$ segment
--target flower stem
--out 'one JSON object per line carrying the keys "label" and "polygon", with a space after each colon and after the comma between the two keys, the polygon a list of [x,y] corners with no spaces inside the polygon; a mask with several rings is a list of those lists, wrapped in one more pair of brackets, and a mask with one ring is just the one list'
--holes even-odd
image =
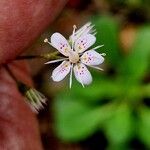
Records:
{"label": "flower stem", "polygon": [[35,89],[31,87],[30,87],[22,82],[18,81],[14,74],[13,73],[10,69],[8,65],[4,65],[4,66],[6,70],[12,78],[13,78],[17,85],[18,89],[20,92],[26,99],[25,99],[27,103],[28,103],[30,107],[34,112],[38,113],[39,110],[45,107],[42,105],[45,104],[47,99],[45,96]]}
{"label": "flower stem", "polygon": [[6,70],[16,83],[19,81],[17,79],[10,69],[8,65],[4,65],[4,67]]}
{"label": "flower stem", "polygon": [[44,58],[42,56],[38,55],[28,55],[26,56],[22,55],[24,56],[19,56],[14,60],[18,60],[29,59],[42,58]]}
{"label": "flower stem", "polygon": [[27,55],[19,56],[14,60],[20,60],[31,59],[35,59],[39,58],[46,59],[50,60],[58,58],[59,56],[58,57],[59,52],[55,52],[51,53],[47,53],[38,55]]}
{"label": "flower stem", "polygon": [[17,79],[13,73],[10,69],[8,65],[4,65],[5,68],[9,74],[13,79],[16,83],[19,91],[23,94],[30,88],[23,83],[17,80]]}

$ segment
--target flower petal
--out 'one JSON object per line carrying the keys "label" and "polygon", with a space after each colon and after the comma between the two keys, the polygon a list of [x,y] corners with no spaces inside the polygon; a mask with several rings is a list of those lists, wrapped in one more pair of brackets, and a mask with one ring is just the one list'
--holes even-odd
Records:
{"label": "flower petal", "polygon": [[92,82],[92,78],[91,73],[90,73],[85,65],[81,63],[79,63],[74,66],[74,71],[75,77],[77,80],[78,81],[84,86],[85,85],[87,85],[91,83]]}
{"label": "flower petal", "polygon": [[74,50],[75,48],[75,51],[79,52],[77,53],[82,53],[83,52],[93,45],[95,43],[96,39],[96,37],[94,35],[90,34],[85,34],[79,38],[75,43]]}
{"label": "flower petal", "polygon": [[87,31],[91,31],[90,30],[86,30],[90,28],[91,29],[91,27],[94,27],[90,25],[93,23],[89,22],[88,22],[80,28],[75,32],[76,35],[82,33],[84,31],[85,33],[85,30],[87,34],[89,32]]}
{"label": "flower petal", "polygon": [[104,57],[100,56],[102,55],[93,50],[88,50],[90,51],[87,51],[82,55],[80,59],[82,63],[83,63],[90,66],[90,65],[95,66],[93,65],[98,65],[104,62]]}
{"label": "flower petal", "polygon": [[51,37],[51,45],[54,47],[61,53],[65,56],[69,56],[69,52],[71,49],[71,48],[68,42],[65,37],[61,35],[62,34],[55,32],[57,33],[54,33]]}
{"label": "flower petal", "polygon": [[69,61],[63,61],[58,67],[53,70],[52,75],[52,79],[57,82],[63,80],[65,77],[70,71],[71,65]]}
{"label": "flower petal", "polygon": [[69,39],[72,41],[75,41],[84,34],[94,34],[94,29],[93,31],[94,24],[93,26],[91,22],[88,22],[80,28],[73,34],[71,35]]}

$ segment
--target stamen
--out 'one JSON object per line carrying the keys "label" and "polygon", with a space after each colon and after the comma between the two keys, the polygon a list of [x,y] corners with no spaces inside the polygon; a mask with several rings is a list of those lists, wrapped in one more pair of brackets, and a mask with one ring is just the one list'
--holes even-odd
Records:
{"label": "stamen", "polygon": [[47,43],[48,41],[47,37],[45,40],[44,38],[44,42]]}
{"label": "stamen", "polygon": [[77,29],[76,25],[73,25],[73,30],[72,34],[74,37],[75,30]]}
{"label": "stamen", "polygon": [[98,32],[95,32],[91,34],[95,36],[97,33]]}
{"label": "stamen", "polygon": [[45,40],[44,38],[44,42],[49,44],[52,45],[47,38]]}
{"label": "stamen", "polygon": [[73,25],[73,29],[76,30],[77,28],[77,26],[75,25]]}
{"label": "stamen", "polygon": [[45,64],[49,64],[58,62],[63,61],[69,59],[67,58],[62,58],[64,59],[59,59],[46,62]]}
{"label": "stamen", "polygon": [[[73,25],[73,30],[72,35],[74,38],[75,30],[77,29],[76,25]],[[74,40],[72,40],[72,44],[71,47],[73,51]]]}
{"label": "stamen", "polygon": [[92,66],[90,65],[89,67],[102,71],[105,71],[103,69],[96,66]]}
{"label": "stamen", "polygon": [[99,54],[102,56],[106,56],[106,53],[101,53],[103,54]]}
{"label": "stamen", "polygon": [[98,46],[97,46],[91,50],[95,50],[104,46],[105,45],[100,45]]}

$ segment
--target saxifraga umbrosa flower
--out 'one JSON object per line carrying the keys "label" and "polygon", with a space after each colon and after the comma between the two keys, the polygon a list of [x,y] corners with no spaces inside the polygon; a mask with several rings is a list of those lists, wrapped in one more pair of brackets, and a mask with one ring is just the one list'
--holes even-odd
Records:
{"label": "saxifraga umbrosa flower", "polygon": [[88,66],[96,69],[103,70],[97,66],[101,64],[104,62],[104,58],[105,54],[104,53],[100,54],[95,51],[97,49],[103,46],[104,45],[100,45],[94,48],[89,49],[96,41],[95,33],[96,35],[96,33],[91,24],[91,22],[88,22],[82,27],[76,31],[75,32],[76,28],[75,24],[73,27],[73,32],[68,41],[67,42],[66,38],[59,33],[57,32],[53,34],[50,38],[50,40],[46,39],[43,41],[48,43],[55,48],[63,55],[66,57],[60,59],[49,61],[45,64],[55,63],[56,62],[62,61],[62,62],[59,66],[54,69],[51,76],[53,80],[54,81],[58,82],[62,80],[66,77],[66,75],[70,73],[70,83],[69,85],[71,89],[72,83],[72,72],[74,71],[75,78],[82,84],[82,86],[90,84],[92,82],[92,78],[91,74],[87,68],[86,66]]}

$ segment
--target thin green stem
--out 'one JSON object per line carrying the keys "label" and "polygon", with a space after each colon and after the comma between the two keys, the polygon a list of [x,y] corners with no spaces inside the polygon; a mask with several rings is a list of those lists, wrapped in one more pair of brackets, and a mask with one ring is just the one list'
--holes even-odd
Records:
{"label": "thin green stem", "polygon": [[52,53],[48,53],[37,55],[27,55],[19,56],[14,60],[20,60],[33,59],[37,59],[41,58],[42,59],[46,59],[50,60],[60,58],[59,55],[58,57],[59,52],[54,52]]}

